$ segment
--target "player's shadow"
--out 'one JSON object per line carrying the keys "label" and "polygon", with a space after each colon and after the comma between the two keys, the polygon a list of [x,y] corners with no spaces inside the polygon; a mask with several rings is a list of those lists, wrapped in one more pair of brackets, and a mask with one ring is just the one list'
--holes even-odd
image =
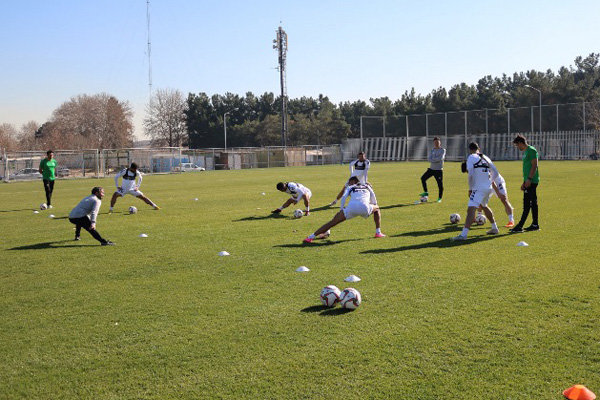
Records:
{"label": "player's shadow", "polygon": [[232,222],[249,221],[253,221],[270,219],[274,219],[289,218],[284,215],[273,213],[274,214],[270,214],[261,216],[250,216],[235,220],[232,220]]}
{"label": "player's shadow", "polygon": [[275,245],[272,247],[293,248],[304,248],[315,247],[328,246],[342,243],[347,242],[362,240],[363,239],[347,239],[345,240],[339,240],[335,241],[329,240],[318,241],[314,241],[310,243],[306,243],[302,242],[303,243],[285,244]]}
{"label": "player's shadow", "polygon": [[[324,205],[326,206],[323,206],[315,208],[311,208],[310,211],[311,213],[320,211],[329,210],[336,210],[336,207],[334,206]],[[339,212],[339,209],[338,210]]]}
{"label": "player's shadow", "polygon": [[27,209],[22,209],[4,210],[0,210],[0,213],[16,212],[23,211],[35,211],[35,209],[29,208],[25,208]]}
{"label": "player's shadow", "polygon": [[417,205],[418,204],[408,203],[403,203],[401,204],[383,206],[378,207],[383,210],[384,209],[398,208],[402,207],[411,206]]}
{"label": "player's shadow", "polygon": [[389,237],[405,237],[407,236],[412,237],[416,237],[433,235],[441,233],[446,233],[458,231],[461,229],[458,225],[448,224],[441,228],[430,229],[426,230],[405,232],[400,234],[392,235]]}
{"label": "player's shadow", "polygon": [[480,236],[461,241],[452,241],[450,238],[446,238],[430,242],[385,249],[375,249],[362,251],[361,254],[377,254],[397,252],[411,250],[416,250],[426,248],[449,248],[472,244],[490,240],[500,237],[508,235],[508,234],[497,235]]}
{"label": "player's shadow", "polygon": [[38,243],[29,245],[19,246],[7,249],[8,250],[33,250],[54,249],[58,249],[74,247],[84,247],[97,246],[97,244],[93,245],[94,244],[79,244],[59,245],[62,243],[73,242],[73,240],[61,240],[63,241],[58,241]]}

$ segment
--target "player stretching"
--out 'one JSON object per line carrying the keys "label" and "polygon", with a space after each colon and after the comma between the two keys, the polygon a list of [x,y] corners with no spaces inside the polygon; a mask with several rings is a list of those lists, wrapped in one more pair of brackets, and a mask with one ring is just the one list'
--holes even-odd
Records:
{"label": "player stretching", "polygon": [[508,198],[506,182],[495,166],[491,169],[492,179],[492,184],[494,191],[505,207],[505,211],[508,217],[509,221],[505,226],[507,228],[513,228],[514,224],[513,208]]}
{"label": "player stretching", "polygon": [[[156,210],[161,209],[148,198],[143,195],[139,188],[142,182],[142,174],[138,171],[138,167],[136,163],[132,163],[130,167],[122,170],[115,176],[115,184],[117,188],[112,197],[109,211],[111,214],[118,197],[122,197],[128,194],[143,200],[147,204],[151,206]],[[119,177],[122,177],[122,183],[119,187]],[[137,177],[137,183],[135,182]]]}
{"label": "player stretching", "polygon": [[76,226],[75,237],[76,242],[80,240],[81,227],[86,230],[97,240],[104,246],[109,245],[114,245],[114,243],[101,237],[101,236],[96,230],[96,219],[101,205],[101,201],[104,196],[104,189],[101,187],[94,187],[92,190],[92,195],[84,198],[78,204],[69,214],[69,221]]}
{"label": "player stretching", "polygon": [[468,173],[469,189],[469,198],[467,216],[463,230],[461,234],[451,239],[454,240],[466,240],[470,228],[475,218],[476,210],[481,206],[485,214],[493,227],[486,234],[496,234],[499,232],[491,209],[487,205],[489,198],[493,192],[490,174],[490,170],[495,167],[490,159],[479,152],[479,147],[477,143],[473,142],[469,144],[470,154],[466,162],[466,169]]}
{"label": "player stretching", "polygon": [[[340,210],[333,218],[333,219],[322,226],[315,232],[304,239],[304,243],[310,243],[316,238],[323,238],[329,236],[329,229],[346,220],[359,216],[366,218],[373,214],[376,229],[375,238],[385,237],[380,228],[381,218],[381,213],[376,200],[375,194],[370,186],[365,184],[359,183],[359,180],[355,175],[348,180],[348,186],[345,190],[340,205]],[[350,197],[348,205],[344,207],[346,197]]]}
{"label": "player stretching", "polygon": [[446,153],[446,150],[441,147],[441,141],[439,137],[434,137],[433,142],[434,146],[431,150],[427,160],[430,162],[430,166],[424,174],[422,175],[421,180],[423,191],[420,195],[420,197],[428,196],[427,181],[432,175],[435,179],[438,186],[438,203],[442,202],[443,190],[443,166]]}
{"label": "player stretching", "polygon": [[304,214],[309,216],[310,210],[310,200],[312,193],[309,189],[301,184],[294,182],[279,182],[276,186],[277,190],[290,194],[291,196],[282,206],[272,211],[272,213],[279,213],[285,208],[292,204],[296,204],[302,199],[305,205],[305,209]]}
{"label": "player stretching", "polygon": [[[350,177],[354,176],[358,178],[360,183],[364,184],[368,184],[367,176],[370,165],[370,161],[365,158],[365,153],[361,151],[357,156],[358,158],[350,163]],[[346,183],[339,193],[334,201],[329,204],[330,207],[336,204],[338,200],[340,200],[348,186]]]}

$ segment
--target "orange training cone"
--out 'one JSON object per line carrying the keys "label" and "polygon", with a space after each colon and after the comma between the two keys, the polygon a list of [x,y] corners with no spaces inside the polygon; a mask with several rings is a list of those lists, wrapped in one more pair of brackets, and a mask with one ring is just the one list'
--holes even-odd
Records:
{"label": "orange training cone", "polygon": [[563,395],[570,400],[592,400],[596,399],[596,395],[591,391],[582,385],[575,385],[563,391]]}

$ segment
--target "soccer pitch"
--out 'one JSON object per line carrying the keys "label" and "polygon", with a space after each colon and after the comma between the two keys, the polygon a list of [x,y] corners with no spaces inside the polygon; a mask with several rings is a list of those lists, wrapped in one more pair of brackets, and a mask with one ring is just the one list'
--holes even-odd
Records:
{"label": "soccer pitch", "polygon": [[[115,214],[107,215],[114,179],[57,181],[53,198],[54,209],[32,213],[45,198],[41,181],[0,184],[0,321],[0,398],[85,399],[322,399],[328,397],[360,399],[560,399],[562,390],[578,382],[600,393],[600,271],[598,264],[600,230],[598,164],[594,162],[540,162],[540,231],[509,235],[505,227],[493,238],[485,234],[490,224],[472,229],[468,242],[450,242],[463,225],[449,225],[449,214],[459,212],[464,220],[467,200],[467,178],[457,163],[446,163],[444,182],[446,189],[443,203],[413,204],[421,190],[419,178],[427,167],[426,163],[373,163],[369,175],[382,210],[382,230],[388,237],[374,240],[374,221],[356,218],[333,228],[330,239],[303,246],[302,239],[332,217],[339,208],[322,207],[334,199],[348,176],[347,166],[300,167],[194,173],[145,177],[141,190],[163,208],[157,212],[131,196],[118,200]],[[103,185],[107,191],[97,223],[98,232],[118,245],[102,247],[84,230],[80,242],[73,242],[74,229],[65,216],[96,185]],[[273,218],[269,212],[283,203],[288,196],[275,190],[277,181],[297,181],[312,189],[311,216],[292,219],[293,206]],[[356,288],[362,293],[363,304],[354,312],[320,308],[319,291],[328,284]],[[518,221],[522,209],[521,162],[499,162]],[[507,219],[500,202],[495,196],[489,203],[502,227]],[[438,198],[434,179],[428,181],[431,198]],[[349,284],[342,280],[353,273],[363,280]],[[131,204],[140,210],[134,216],[126,213]],[[311,270],[307,273],[294,272],[302,264]],[[523,239],[530,247],[516,247]],[[224,249],[232,256],[217,256]]]}

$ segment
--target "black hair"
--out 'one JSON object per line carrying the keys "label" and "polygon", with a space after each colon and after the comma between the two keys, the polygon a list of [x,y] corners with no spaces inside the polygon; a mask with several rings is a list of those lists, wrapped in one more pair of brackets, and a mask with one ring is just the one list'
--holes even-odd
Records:
{"label": "black hair", "polygon": [[49,150],[45,153],[48,155],[55,153],[51,150]]}
{"label": "black hair", "polygon": [[138,167],[137,163],[133,162],[132,162],[130,166],[130,169],[134,169],[137,170],[138,168]]}
{"label": "black hair", "polygon": [[285,190],[285,184],[282,182],[278,182],[276,186],[277,190],[281,191]]}
{"label": "black hair", "polygon": [[471,142],[468,147],[471,151],[479,150],[480,148],[477,142]]}
{"label": "black hair", "polygon": [[359,182],[360,181],[358,177],[356,176],[351,176],[348,181],[349,182],[352,180],[356,180],[356,182]]}
{"label": "black hair", "polygon": [[527,144],[526,137],[521,134],[519,134],[514,138],[513,143],[516,144],[520,143]]}
{"label": "black hair", "polygon": [[436,135],[433,139],[435,141],[437,140],[440,141],[442,140],[437,136]]}
{"label": "black hair", "polygon": [[104,187],[93,187],[91,192],[94,196],[95,195],[100,192],[103,188]]}

